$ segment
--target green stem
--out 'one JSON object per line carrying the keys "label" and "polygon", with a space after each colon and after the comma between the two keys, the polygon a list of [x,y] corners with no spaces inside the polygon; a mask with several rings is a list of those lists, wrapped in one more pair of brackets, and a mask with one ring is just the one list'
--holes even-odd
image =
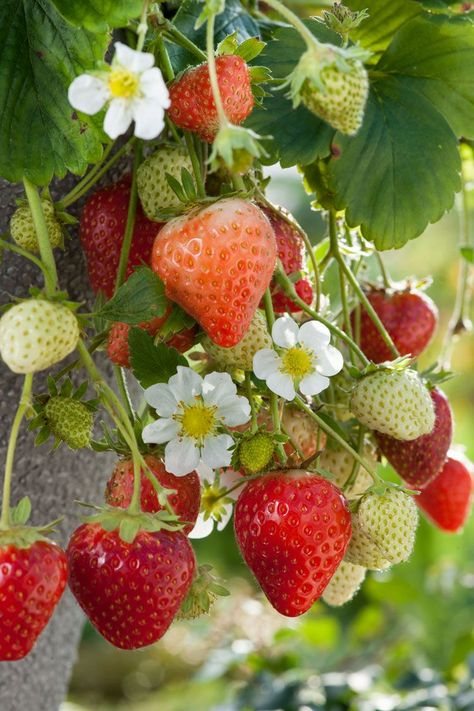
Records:
{"label": "green stem", "polygon": [[246,188],[245,183],[241,175],[237,174],[238,173],[233,173],[232,176],[232,180],[233,186],[236,191],[239,191],[246,192]]}
{"label": "green stem", "polygon": [[114,145],[112,141],[104,150],[101,159],[94,165],[91,168],[83,177],[57,205],[60,207],[65,207],[67,203],[68,205],[75,201],[75,195],[78,193],[82,194],[82,189],[90,183],[93,184],[95,176],[101,168],[111,151]]}
{"label": "green stem", "polygon": [[7,530],[10,526],[10,511],[11,489],[12,478],[15,450],[20,426],[25,413],[30,403],[33,377],[32,373],[25,376],[19,405],[13,421],[8,444],[6,458],[3,488],[2,509],[0,521],[0,530]]}
{"label": "green stem", "polygon": [[268,5],[289,22],[297,31],[301,36],[307,45],[308,49],[312,49],[320,46],[319,43],[315,37],[308,29],[299,17],[296,15],[278,0],[265,0],[267,5]]}
{"label": "green stem", "polygon": [[206,53],[202,50],[182,33],[170,21],[166,20],[164,26],[166,34],[177,44],[196,56],[202,62],[206,61]]}
{"label": "green stem", "polygon": [[160,35],[156,41],[156,46],[158,50],[159,58],[159,62],[163,72],[166,81],[171,82],[174,78],[175,75],[163,37]]}
{"label": "green stem", "polygon": [[321,281],[318,263],[311,243],[308,236],[304,230],[300,229],[300,233],[302,237],[308,253],[310,258],[314,276],[314,281],[316,293],[316,301],[315,305],[316,311],[319,311],[320,306],[321,294]]}
{"label": "green stem", "polygon": [[376,258],[381,275],[384,286],[386,289],[390,289],[392,285],[391,280],[388,273],[381,256],[377,249],[374,253]]}
{"label": "green stem", "polygon": [[115,287],[115,294],[125,279],[130,249],[133,236],[138,198],[137,187],[137,170],[142,158],[142,146],[139,142],[136,146],[135,151],[132,172],[132,177],[128,210],[124,236],[121,248],[120,257]]}
{"label": "green stem", "polygon": [[219,88],[214,51],[214,35],[215,15],[211,14],[207,21],[206,32],[206,37],[207,59],[209,74],[211,89],[220,125],[225,126],[228,122],[223,106]]}
{"label": "green stem", "polygon": [[245,390],[247,398],[249,401],[251,409],[251,432],[254,433],[258,430],[257,416],[250,375],[250,372],[246,371],[245,374]]}
{"label": "green stem", "polygon": [[28,251],[10,242],[4,240],[0,238],[0,248],[9,250],[23,257],[28,259],[41,269],[46,280],[47,271],[44,264],[39,258],[32,254]]}
{"label": "green stem", "polygon": [[133,407],[127,385],[125,372],[124,368],[114,364],[113,370],[118,389],[127,412],[128,417],[133,421],[135,416]]}
{"label": "green stem", "polygon": [[[360,468],[360,464],[356,459],[354,461],[351,472],[348,478],[341,489],[346,492],[355,482],[357,478]],[[360,456],[362,454],[364,442],[364,427],[360,424],[358,433],[357,450]]]}
{"label": "green stem", "polygon": [[[76,368],[81,362],[81,358],[76,359],[64,367],[54,375],[55,382],[58,382],[62,377]],[[97,334],[91,342],[87,350],[91,354],[99,348],[107,337],[107,333],[105,330],[104,332]]]}
{"label": "green stem", "polygon": [[134,477],[133,484],[133,494],[127,511],[132,514],[138,514],[141,510],[141,465],[140,458],[136,452],[132,452],[132,457]]}
{"label": "green stem", "polygon": [[43,272],[45,276],[45,289],[47,297],[52,297],[56,290],[58,280],[56,266],[40,198],[36,187],[28,178],[24,177],[23,182],[38,239],[39,250],[44,267]]}
{"label": "green stem", "polygon": [[[276,434],[281,434],[281,420],[278,405],[278,398],[276,394],[270,391],[270,407],[272,417],[273,429]],[[267,288],[264,295],[264,305],[268,329],[271,335],[273,326],[275,322],[275,317],[271,295],[270,289]],[[286,453],[282,444],[278,443],[276,448],[280,461],[284,464],[287,459]]]}
{"label": "green stem", "polygon": [[147,16],[148,10],[149,0],[144,0],[142,11],[139,24],[137,30],[137,36],[136,51],[142,51],[143,48],[147,30]]}
{"label": "green stem", "polygon": [[271,335],[271,333],[275,320],[274,312],[270,289],[268,287],[264,294],[264,306],[268,328]]}
{"label": "green stem", "polygon": [[206,196],[205,187],[203,179],[203,175],[201,169],[201,163],[197,154],[192,135],[189,131],[185,131],[184,134],[185,140],[189,155],[191,159],[195,181],[199,198],[205,198]]}

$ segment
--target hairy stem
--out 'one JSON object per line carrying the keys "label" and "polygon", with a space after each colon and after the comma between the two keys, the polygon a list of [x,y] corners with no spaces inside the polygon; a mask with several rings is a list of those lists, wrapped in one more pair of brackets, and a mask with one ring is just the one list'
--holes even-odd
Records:
{"label": "hairy stem", "polygon": [[316,46],[319,47],[319,43],[312,33],[307,28],[300,18],[282,3],[277,0],[268,0],[267,4],[290,23],[297,31],[303,39],[307,45],[308,49],[312,49]]}
{"label": "hairy stem", "polygon": [[115,286],[115,294],[125,279],[130,249],[133,236],[137,206],[138,197],[137,188],[137,170],[142,158],[142,145],[138,143],[135,150],[132,172],[132,177],[128,210],[124,236],[121,248],[120,257]]}
{"label": "hairy stem", "polygon": [[258,428],[256,408],[255,409],[255,404],[250,376],[250,372],[246,371],[245,374],[245,390],[247,398],[249,401],[251,409],[251,432],[255,433]]}
{"label": "hairy stem", "polygon": [[13,243],[0,238],[0,248],[9,250],[31,261],[42,270],[43,274],[46,280],[47,272],[46,268],[41,259],[37,257],[25,249],[24,249]]}
{"label": "hairy stem", "polygon": [[222,126],[226,125],[228,122],[223,106],[219,88],[216,65],[214,50],[214,35],[215,15],[213,14],[207,19],[206,34],[207,60],[209,73],[210,83],[213,97],[220,124]]}
{"label": "hairy stem", "polygon": [[147,30],[147,16],[148,12],[149,0],[144,0],[142,11],[139,24],[137,30],[137,36],[136,51],[142,51],[143,48]]}
{"label": "hairy stem", "polygon": [[173,23],[168,20],[165,20],[164,29],[165,27],[165,34],[169,35],[174,42],[176,44],[187,50],[203,62],[207,59],[206,53],[202,50],[179,30]]}
{"label": "hairy stem", "polygon": [[[270,404],[273,427],[273,431],[277,434],[281,434],[281,420],[278,405],[278,398],[276,394],[270,391]],[[267,288],[264,295],[264,304],[268,330],[271,333],[275,320],[275,316],[273,306],[270,289]],[[282,444],[278,443],[276,448],[280,461],[284,464],[287,459],[286,453]]]}
{"label": "hairy stem", "polygon": [[23,182],[38,240],[40,255],[44,266],[45,286],[46,295],[51,298],[56,291],[58,280],[56,266],[40,198],[36,187],[28,178],[24,177]]}

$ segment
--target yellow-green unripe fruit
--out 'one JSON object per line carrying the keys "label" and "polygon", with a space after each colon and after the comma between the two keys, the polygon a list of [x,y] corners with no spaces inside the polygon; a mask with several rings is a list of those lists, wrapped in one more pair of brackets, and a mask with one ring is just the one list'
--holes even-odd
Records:
{"label": "yellow-green unripe fruit", "polygon": [[166,172],[172,176],[181,184],[181,172],[184,167],[192,175],[192,163],[186,148],[179,146],[165,146],[159,148],[139,166],[137,174],[137,185],[139,197],[145,214],[149,219],[159,221],[163,216],[163,211],[173,210],[183,205],[170,186],[166,178]]}
{"label": "yellow-green unripe fruit", "polygon": [[[10,220],[10,231],[12,238],[17,245],[31,252],[35,253],[39,253],[39,247],[37,235],[32,216],[29,206],[22,206],[17,209]],[[53,204],[48,200],[42,200],[41,202],[51,246],[54,248],[63,246],[63,234],[60,222],[56,219]]]}

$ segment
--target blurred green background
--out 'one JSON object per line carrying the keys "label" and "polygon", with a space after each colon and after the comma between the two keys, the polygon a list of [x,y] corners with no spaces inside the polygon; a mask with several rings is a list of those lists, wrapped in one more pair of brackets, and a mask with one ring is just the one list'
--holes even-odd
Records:
{"label": "blurred green background", "polygon": [[[317,709],[360,711],[391,711],[395,709],[474,710],[474,521],[472,517],[462,535],[448,536],[437,531],[423,519],[420,524],[415,552],[409,562],[382,574],[369,574],[356,600],[337,610],[318,602],[304,618],[289,620],[275,613],[254,584],[242,562],[233,539],[232,527],[194,544],[200,563],[211,562],[233,594],[218,601],[210,616],[191,622],[177,622],[156,646],[132,653],[115,650],[86,626],[68,698],[60,711],[274,711],[311,711]],[[386,253],[386,262],[394,279],[433,276],[433,283],[428,292],[440,309],[440,325],[437,337],[423,360],[426,365],[436,358],[455,298],[458,267],[459,206],[401,251]],[[453,361],[456,377],[442,386],[451,400],[456,422],[455,441],[465,446],[467,454],[474,459],[474,337],[467,333],[456,344]],[[291,210],[315,241],[321,237],[325,228],[319,215],[311,211],[296,171],[274,170],[269,197]]]}

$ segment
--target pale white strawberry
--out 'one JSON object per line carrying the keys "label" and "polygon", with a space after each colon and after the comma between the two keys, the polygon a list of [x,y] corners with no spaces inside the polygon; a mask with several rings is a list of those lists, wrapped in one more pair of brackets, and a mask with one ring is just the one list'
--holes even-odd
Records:
{"label": "pale white strawberry", "polygon": [[391,563],[399,563],[407,560],[413,551],[418,520],[418,512],[413,496],[399,490],[390,488],[382,495],[371,492],[366,494],[361,500],[358,510],[358,518],[364,533],[375,542],[382,553]]}
{"label": "pale white strawberry", "polygon": [[207,336],[204,337],[202,344],[205,350],[219,365],[230,368],[234,367],[244,370],[252,371],[253,367],[253,357],[260,349],[272,347],[272,340],[268,330],[266,320],[262,311],[257,310],[251,322],[248,330],[241,341],[236,345],[229,348],[225,348],[217,345]]}
{"label": "pale white strawberry", "polygon": [[345,560],[356,565],[362,566],[371,570],[384,570],[390,567],[391,563],[383,554],[376,542],[365,533],[361,525],[358,513],[353,513],[351,518],[352,520],[352,536],[345,555]]}
{"label": "pale white strawberry", "polygon": [[[353,457],[345,450],[338,446],[335,442],[331,441],[330,445],[326,446],[318,459],[318,466],[332,474],[331,481],[339,487],[342,488],[348,480],[352,472],[354,461]],[[372,478],[368,472],[362,467],[360,467],[355,481],[344,493],[347,498],[353,498],[359,496],[369,488],[373,482]],[[377,461],[376,449],[368,443],[364,447],[362,454],[363,457],[371,467],[374,467]]]}
{"label": "pale white strawberry", "polygon": [[340,564],[330,581],[321,598],[330,606],[340,606],[351,600],[358,592],[366,574],[366,568],[343,560]]}

